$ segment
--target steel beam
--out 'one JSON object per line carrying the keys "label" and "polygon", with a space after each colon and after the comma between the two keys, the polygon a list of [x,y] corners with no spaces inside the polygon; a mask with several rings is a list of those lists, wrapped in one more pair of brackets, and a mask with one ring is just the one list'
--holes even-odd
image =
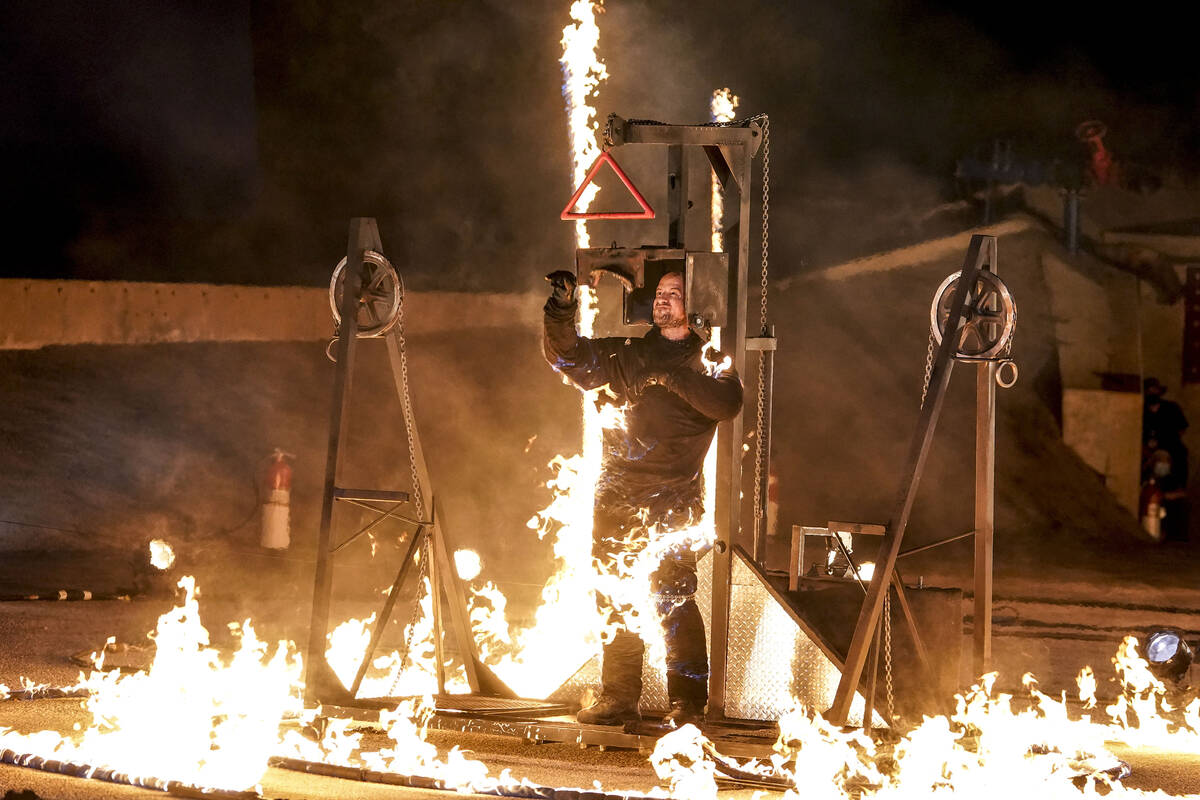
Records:
{"label": "steel beam", "polygon": [[668,229],[668,248],[686,248],[686,222],[689,203],[689,185],[688,162],[686,151],[682,145],[669,145],[668,150],[667,183]]}
{"label": "steel beam", "polygon": [[990,671],[992,655],[992,619],[995,453],[996,377],[997,363],[990,361],[977,366],[976,482],[975,487],[974,594],[973,653],[973,675],[977,676]]}
{"label": "steel beam", "polygon": [[[341,441],[348,436],[349,424],[350,377],[354,363],[357,338],[357,314],[360,297],[364,255],[367,250],[383,251],[375,220],[370,218],[354,218],[350,222],[338,341],[323,497],[308,642],[305,661],[305,699],[316,702],[324,689],[338,690],[342,687],[327,687],[328,671],[324,654],[332,587],[332,568],[330,548],[333,511],[341,465]],[[326,670],[320,670],[317,664],[326,665]]]}
{"label": "steel beam", "polygon": [[768,325],[753,344],[769,342],[769,346],[756,347],[760,366],[759,379],[763,386],[763,425],[758,445],[756,469],[759,475],[760,494],[758,506],[755,510],[755,517],[752,554],[755,561],[765,568],[767,556],[767,538],[768,534],[772,431],[772,407],[774,375],[775,336],[774,325]]}
{"label": "steel beam", "polygon": [[[614,146],[624,144],[675,144],[699,146],[724,146],[745,150],[748,162],[756,152],[761,142],[761,131],[757,123],[725,126],[664,124],[650,121],[627,120],[612,114],[610,127]],[[748,174],[747,165],[735,165],[735,169],[740,167]],[[749,186],[749,182],[741,182],[741,186]]]}

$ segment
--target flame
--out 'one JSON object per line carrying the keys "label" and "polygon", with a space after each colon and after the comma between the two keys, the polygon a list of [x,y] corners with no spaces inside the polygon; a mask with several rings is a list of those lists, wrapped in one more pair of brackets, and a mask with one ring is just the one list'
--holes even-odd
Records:
{"label": "flame", "polygon": [[371,627],[377,617],[373,612],[368,619],[350,619],[338,625],[327,636],[326,661],[345,687],[351,688],[363,655],[366,651],[371,637]]}
{"label": "flame", "polygon": [[[561,42],[563,50],[560,60],[563,76],[562,93],[566,104],[573,168],[573,185],[577,186],[582,183],[590,166],[600,154],[597,136],[598,126],[595,107],[588,102],[608,75],[607,68],[598,58],[599,28],[596,21],[596,12],[603,12],[603,0],[574,0],[570,8],[572,23],[564,27]],[[575,224],[577,244],[579,248],[588,248],[590,239],[585,220],[577,220]],[[580,211],[586,211],[599,189],[593,183],[583,193],[575,207]]]}
{"label": "flame", "polygon": [[671,797],[689,800],[716,800],[717,792],[715,763],[705,756],[705,746],[711,743],[693,724],[687,724],[662,736],[656,743],[650,758],[651,764],[660,781],[667,783]]}
{"label": "flame", "polygon": [[83,681],[92,694],[83,703],[92,716],[92,726],[68,739],[51,730],[26,735],[0,727],[0,749],[115,769],[132,776],[168,778],[201,788],[243,790],[257,786],[278,739],[278,728],[285,715],[299,710],[300,659],[291,643],[278,643],[273,650],[258,638],[248,620],[235,631],[240,637],[238,649],[229,657],[210,646],[207,630],[201,625],[194,578],[184,576],[178,584],[185,591],[181,604],[160,617],[154,636],[157,651],[148,673],[92,672]]}
{"label": "flame", "polygon": [[651,761],[674,797],[711,797],[715,791],[712,766],[696,758],[698,752],[735,766],[744,772],[793,784],[783,799],[836,798],[923,798],[942,791],[960,797],[992,797],[1000,785],[1006,794],[1048,799],[1069,796],[1167,796],[1123,788],[1119,782],[1128,769],[1108,750],[1110,743],[1160,747],[1183,753],[1200,753],[1200,700],[1193,699],[1182,709],[1169,704],[1169,691],[1151,673],[1134,637],[1126,637],[1113,659],[1122,693],[1103,713],[1095,712],[1096,676],[1089,667],[1082,670],[1077,681],[1084,714],[1070,711],[1065,694],[1057,699],[1041,692],[1032,674],[1022,676],[1022,698],[996,690],[998,673],[988,673],[958,698],[952,715],[927,717],[903,736],[874,739],[861,730],[844,730],[798,704],[779,720],[780,735],[769,761],[739,764],[715,752],[698,731],[660,740]]}
{"label": "flame", "polygon": [[151,565],[157,569],[162,570],[168,569],[175,563],[175,554],[173,549],[169,543],[160,539],[154,539],[149,542],[150,561]]}
{"label": "flame", "polygon": [[[470,612],[474,631],[487,651],[485,660],[502,680],[522,696],[539,697],[559,686],[596,652],[602,623],[593,595],[594,573],[591,560],[592,502],[599,471],[603,429],[623,425],[623,412],[613,404],[597,403],[601,390],[583,393],[583,451],[574,457],[556,457],[550,465],[554,475],[547,484],[554,496],[549,505],[529,520],[528,527],[551,542],[557,568],[544,587],[531,627],[503,634],[507,626],[498,592],[474,592]],[[573,170],[573,186],[578,186],[599,154],[596,108],[590,104],[601,82],[609,76],[597,53],[600,36],[595,14],[603,11],[602,1],[574,0],[569,9],[572,22],[563,28],[561,65]],[[592,336],[597,310],[596,295],[586,286],[579,287],[581,335]],[[575,221],[577,247],[588,248],[590,240],[585,219]],[[585,190],[576,207],[586,211],[599,188],[593,183]]]}
{"label": "flame", "polygon": [[477,552],[467,549],[459,549],[454,554],[454,559],[456,571],[459,577],[463,580],[469,581],[478,577],[482,569],[482,563],[480,557]]}
{"label": "flame", "polygon": [[[724,210],[722,189],[714,171],[711,181],[711,244],[713,252],[723,252],[723,216]],[[710,104],[711,118],[713,122],[729,122],[734,119],[739,100],[728,88],[714,90]]]}

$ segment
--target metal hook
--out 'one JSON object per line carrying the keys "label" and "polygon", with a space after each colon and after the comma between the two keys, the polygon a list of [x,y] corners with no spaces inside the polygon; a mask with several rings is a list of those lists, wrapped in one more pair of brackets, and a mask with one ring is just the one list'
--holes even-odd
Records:
{"label": "metal hook", "polygon": [[[1000,361],[996,371],[995,379],[998,386],[1005,389],[1012,388],[1017,382],[1019,375],[1019,371],[1015,362],[1011,359],[1005,359]],[[1002,377],[1002,371],[1005,366],[1011,367],[1012,373],[1010,381],[1005,381]]]}

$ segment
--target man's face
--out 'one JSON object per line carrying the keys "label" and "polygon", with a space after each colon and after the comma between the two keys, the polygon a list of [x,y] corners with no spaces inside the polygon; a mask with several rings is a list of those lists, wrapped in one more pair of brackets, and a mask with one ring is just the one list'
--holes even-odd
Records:
{"label": "man's face", "polygon": [[686,319],[684,307],[684,284],[682,275],[678,273],[667,273],[662,277],[657,286],[652,312],[652,319],[655,325],[661,328],[679,327],[686,325]]}

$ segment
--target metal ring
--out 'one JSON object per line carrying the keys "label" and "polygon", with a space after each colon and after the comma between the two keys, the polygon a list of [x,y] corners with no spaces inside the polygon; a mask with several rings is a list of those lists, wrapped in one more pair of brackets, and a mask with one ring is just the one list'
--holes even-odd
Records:
{"label": "metal ring", "polygon": [[[1019,375],[1019,371],[1015,362],[1011,359],[1003,359],[998,365],[996,370],[995,379],[998,386],[1005,389],[1012,388],[1017,382]],[[1012,375],[1011,380],[1005,382],[1002,377],[1002,371],[1005,366],[1011,367],[1012,371]]]}

